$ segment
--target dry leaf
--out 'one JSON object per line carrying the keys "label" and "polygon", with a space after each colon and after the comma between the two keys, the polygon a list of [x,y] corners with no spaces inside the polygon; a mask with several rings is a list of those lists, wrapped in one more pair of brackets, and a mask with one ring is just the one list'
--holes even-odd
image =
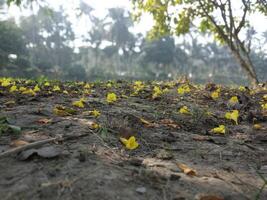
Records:
{"label": "dry leaf", "polygon": [[207,136],[199,135],[195,135],[197,136],[193,136],[193,140],[198,141],[207,141],[211,139]]}
{"label": "dry leaf", "polygon": [[200,194],[202,195],[197,195],[199,196],[195,199],[200,200],[224,200],[224,198],[220,196],[214,195],[210,195]]}
{"label": "dry leaf", "polygon": [[146,127],[150,128],[154,127],[158,127],[158,125],[154,123],[148,121],[142,118],[140,118],[140,120]]}
{"label": "dry leaf", "polygon": [[194,170],[186,165],[181,163],[177,163],[177,166],[181,169],[179,170],[183,170],[181,171],[187,175],[192,176],[196,176],[197,175],[195,170]]}
{"label": "dry leaf", "polygon": [[23,146],[29,144],[28,142],[21,140],[15,140],[11,142],[10,145],[12,147],[16,147]]}
{"label": "dry leaf", "polygon": [[36,121],[37,122],[41,124],[47,124],[52,122],[52,119],[43,118]]}
{"label": "dry leaf", "polygon": [[166,126],[168,126],[174,128],[179,128],[181,127],[172,120],[170,119],[162,119],[161,121],[160,119],[160,124],[162,124]]}

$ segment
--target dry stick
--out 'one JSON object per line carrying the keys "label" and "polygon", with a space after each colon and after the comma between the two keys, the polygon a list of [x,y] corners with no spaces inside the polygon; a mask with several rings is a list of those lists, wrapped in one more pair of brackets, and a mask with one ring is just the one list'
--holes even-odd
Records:
{"label": "dry stick", "polygon": [[14,154],[19,153],[25,150],[33,148],[39,147],[50,142],[60,141],[69,140],[67,139],[72,139],[85,136],[89,134],[90,133],[84,133],[86,134],[74,135],[62,137],[59,137],[51,138],[35,142],[22,146],[11,149],[4,152],[0,154],[0,159]]}
{"label": "dry stick", "polygon": [[35,142],[22,146],[11,149],[4,152],[0,154],[0,158],[3,158],[8,156],[14,154],[21,152],[25,150],[33,148],[38,147],[44,144],[54,141],[58,140],[60,138],[50,138],[48,139],[47,139]]}

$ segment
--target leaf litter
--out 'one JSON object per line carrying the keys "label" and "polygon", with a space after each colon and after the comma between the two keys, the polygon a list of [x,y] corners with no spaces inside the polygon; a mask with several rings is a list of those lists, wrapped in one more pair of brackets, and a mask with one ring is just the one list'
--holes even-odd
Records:
{"label": "leaf litter", "polygon": [[[19,148],[7,157],[0,157],[0,191],[4,199],[32,199],[85,199],[126,199],[256,199],[264,199],[267,194],[267,189],[264,185],[267,174],[263,172],[267,165],[266,98],[266,87],[249,88],[245,87],[230,88],[213,84],[199,86],[186,82],[150,82],[138,81],[134,82],[122,81],[98,82],[93,83],[48,81],[42,83],[31,80],[1,78],[0,82],[1,100],[1,114],[0,154]],[[46,141],[37,146],[32,145],[41,141]],[[21,190],[21,183],[26,186]]]}

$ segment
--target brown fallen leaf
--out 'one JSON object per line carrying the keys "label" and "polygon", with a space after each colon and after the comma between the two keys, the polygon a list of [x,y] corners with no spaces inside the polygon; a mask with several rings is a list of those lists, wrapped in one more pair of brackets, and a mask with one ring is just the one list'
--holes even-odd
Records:
{"label": "brown fallen leaf", "polygon": [[199,135],[195,135],[195,137],[194,135],[192,139],[196,141],[206,141],[210,140],[210,137],[208,136]]}
{"label": "brown fallen leaf", "polygon": [[19,140],[15,140],[11,142],[10,145],[12,147],[16,147],[23,146],[29,144],[27,141]]}
{"label": "brown fallen leaf", "polygon": [[43,118],[38,120],[35,122],[42,124],[47,124],[52,122],[52,119]]}
{"label": "brown fallen leaf", "polygon": [[157,127],[158,127],[158,124],[153,123],[146,120],[142,118],[140,118],[140,120],[145,126],[146,127],[150,128]]}
{"label": "brown fallen leaf", "polygon": [[162,119],[161,121],[160,119],[160,124],[171,127],[171,128],[175,128],[176,129],[181,127],[172,120],[170,119]]}
{"label": "brown fallen leaf", "polygon": [[179,167],[181,171],[187,175],[192,176],[196,176],[197,175],[196,171],[184,164],[180,163],[176,163],[178,167]]}
{"label": "brown fallen leaf", "polygon": [[195,199],[200,200],[224,200],[224,198],[220,196],[215,195],[211,195],[201,194],[196,196],[198,197]]}
{"label": "brown fallen leaf", "polygon": [[15,101],[13,100],[12,100],[5,102],[4,105],[9,106],[16,104],[15,103]]}

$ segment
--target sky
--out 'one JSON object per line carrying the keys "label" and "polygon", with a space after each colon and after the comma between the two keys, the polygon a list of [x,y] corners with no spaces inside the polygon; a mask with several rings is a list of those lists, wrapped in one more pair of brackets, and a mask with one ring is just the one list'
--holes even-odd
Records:
{"label": "sky", "polygon": [[[73,23],[74,29],[78,38],[89,30],[90,30],[90,24],[85,18],[77,20],[75,8],[79,6],[79,0],[46,0],[49,2],[49,6],[56,8],[63,5],[64,9],[66,13],[69,17],[71,22]],[[82,0],[86,3],[95,9],[94,12],[95,16],[104,17],[107,13],[109,8],[116,7],[121,7],[127,10],[131,10],[131,4],[130,0]],[[140,33],[140,32],[144,34],[152,28],[153,22],[152,17],[148,15],[145,15],[138,24],[136,22],[134,28],[132,29],[134,33]],[[267,29],[267,17],[263,17],[259,15],[255,14],[252,18],[251,22],[256,29],[258,31],[261,33]],[[32,13],[16,6],[11,6],[8,10],[8,14],[18,19],[22,15],[29,15]],[[235,3],[238,1],[232,1]],[[235,11],[238,12],[238,10]]]}
{"label": "sky", "polygon": [[[87,29],[88,31],[88,24],[86,21],[82,20],[77,20],[75,13],[75,7],[76,9],[79,5],[79,1],[77,0],[48,0],[49,4],[49,6],[56,8],[63,5],[64,9],[66,13],[70,18],[71,21],[73,22],[78,33],[84,33]],[[124,8],[127,10],[131,10],[131,4],[130,0],[82,0],[89,5],[94,8],[94,9],[93,13],[100,18],[105,16],[107,13],[109,8],[119,7]],[[140,32],[144,34],[149,30],[151,29],[153,22],[152,17],[148,15],[145,15],[139,23],[135,23],[134,31],[132,31],[136,33]],[[13,5],[8,10],[8,14],[13,17],[14,17],[18,20],[21,15],[29,15],[32,13],[30,12]]]}

